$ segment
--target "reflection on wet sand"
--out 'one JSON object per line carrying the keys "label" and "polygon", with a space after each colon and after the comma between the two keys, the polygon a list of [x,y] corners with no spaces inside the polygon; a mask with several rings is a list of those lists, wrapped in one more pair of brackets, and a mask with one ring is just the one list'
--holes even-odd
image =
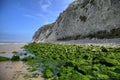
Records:
{"label": "reflection on wet sand", "polygon": [[44,79],[40,77],[36,78],[26,78],[23,76],[27,75],[31,75],[34,73],[32,72],[28,72],[27,70],[28,66],[24,63],[20,61],[12,62],[7,62],[9,61],[5,62],[0,62],[0,80],[42,80]]}
{"label": "reflection on wet sand", "polygon": [[26,74],[30,74],[29,73],[26,69],[27,69],[27,65],[23,64],[23,62],[0,62],[0,80],[25,80],[23,76]]}
{"label": "reflection on wet sand", "polygon": [[26,44],[28,43],[0,43],[0,52],[12,53],[14,51],[21,52],[22,51],[22,47]]}

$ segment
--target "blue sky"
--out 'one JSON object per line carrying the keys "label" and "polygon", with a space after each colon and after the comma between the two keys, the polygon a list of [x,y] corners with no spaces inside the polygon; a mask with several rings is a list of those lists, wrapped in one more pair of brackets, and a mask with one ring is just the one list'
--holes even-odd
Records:
{"label": "blue sky", "polygon": [[46,24],[54,22],[57,18],[58,16],[62,11],[66,9],[69,4],[75,0],[0,0],[0,42],[30,42],[35,31],[43,25]]}

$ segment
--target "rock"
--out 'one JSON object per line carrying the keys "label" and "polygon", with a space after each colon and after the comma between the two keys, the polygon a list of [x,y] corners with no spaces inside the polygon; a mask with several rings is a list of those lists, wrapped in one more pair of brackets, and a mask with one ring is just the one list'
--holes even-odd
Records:
{"label": "rock", "polygon": [[34,41],[37,42],[42,41],[46,41],[46,39],[50,36],[53,31],[52,31],[54,24],[53,22],[52,24],[48,24],[43,26],[44,27],[39,28],[37,32],[36,30],[34,37],[33,35],[33,43]]}
{"label": "rock", "polygon": [[36,31],[33,37],[33,41],[36,42],[42,42],[40,41],[47,42],[56,41],[73,40],[77,40],[83,38],[120,38],[120,0],[75,0],[74,2],[70,4],[66,10],[61,13],[55,22],[51,24],[45,25]]}

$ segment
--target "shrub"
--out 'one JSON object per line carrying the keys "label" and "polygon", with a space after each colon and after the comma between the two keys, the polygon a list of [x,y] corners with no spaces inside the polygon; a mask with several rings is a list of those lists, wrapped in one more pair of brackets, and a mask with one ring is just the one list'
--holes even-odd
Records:
{"label": "shrub", "polygon": [[87,17],[85,16],[81,16],[79,17],[81,21],[86,22]]}

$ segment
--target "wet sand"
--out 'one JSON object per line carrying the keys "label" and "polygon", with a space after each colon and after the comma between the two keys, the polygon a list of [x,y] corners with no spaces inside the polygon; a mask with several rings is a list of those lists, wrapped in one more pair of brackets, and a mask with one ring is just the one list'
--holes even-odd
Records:
{"label": "wet sand", "polygon": [[0,80],[25,80],[24,75],[29,73],[28,72],[26,69],[27,69],[27,65],[25,65],[21,62],[0,62]]}
{"label": "wet sand", "polygon": [[[33,73],[32,72],[28,72],[27,70],[28,66],[24,63],[22,61],[10,62],[12,61],[7,61],[5,62],[0,62],[0,80],[42,80],[44,79],[40,77],[36,78],[27,78],[27,79],[23,77],[27,74],[28,75],[32,75]],[[9,55],[10,57],[13,51],[22,52],[23,49],[21,48],[26,44],[28,43],[0,43],[0,53],[1,51],[0,55],[2,55],[2,52],[6,52],[4,53],[3,54],[8,57]]]}
{"label": "wet sand", "polygon": [[22,51],[22,47],[26,44],[28,43],[0,43],[0,52],[11,53],[14,51],[18,51],[18,52]]}
{"label": "wet sand", "polygon": [[0,62],[0,80],[42,80],[44,79],[40,77],[36,78],[24,78],[25,75],[32,75],[32,72],[28,72],[27,70],[28,66],[22,62],[21,61],[17,62],[19,61],[15,62]]}

